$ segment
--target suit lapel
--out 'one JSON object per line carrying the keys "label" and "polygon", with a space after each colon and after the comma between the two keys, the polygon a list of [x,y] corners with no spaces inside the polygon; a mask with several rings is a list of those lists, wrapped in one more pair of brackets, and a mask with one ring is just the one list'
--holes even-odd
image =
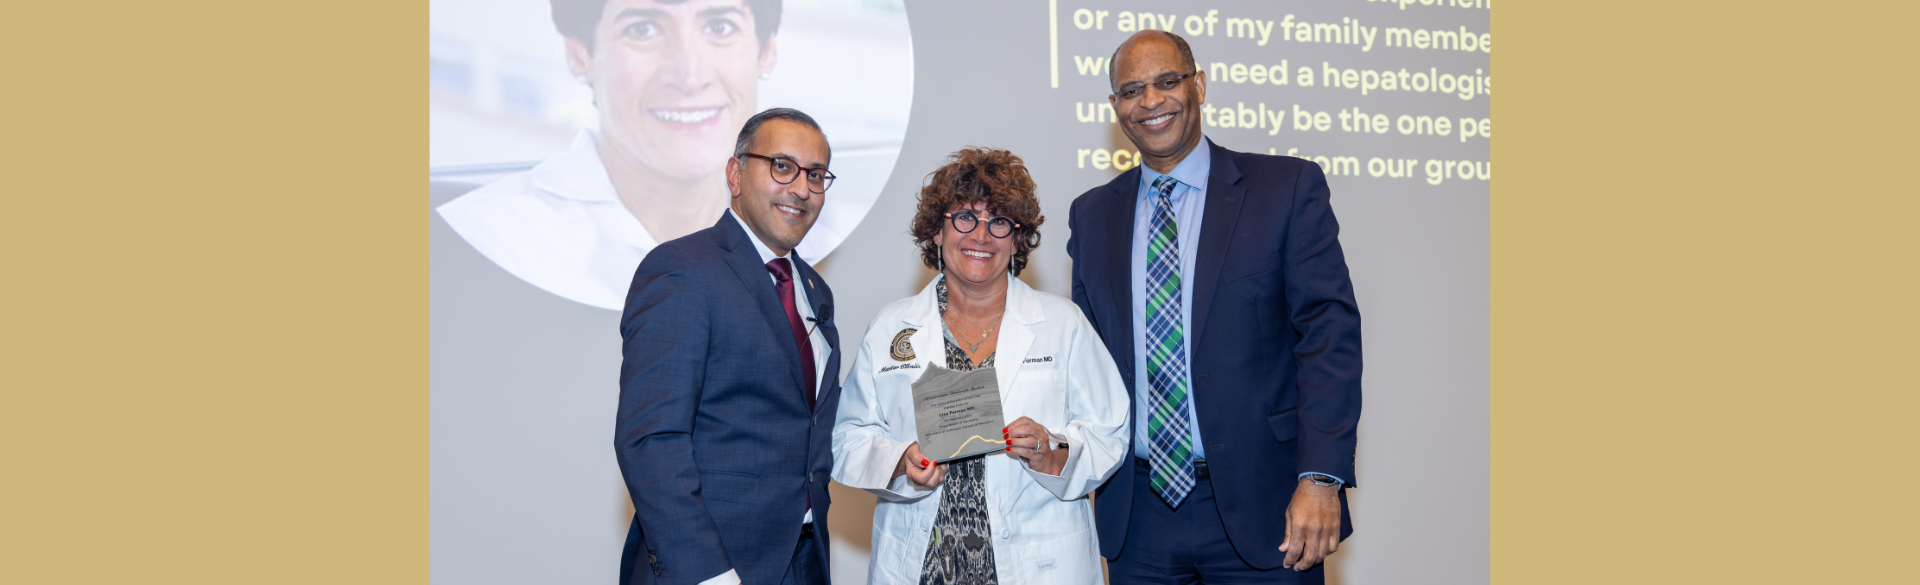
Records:
{"label": "suit lapel", "polygon": [[1111,184],[1113,188],[1106,206],[1107,216],[1103,224],[1108,227],[1106,248],[1109,252],[1107,274],[1110,283],[1090,283],[1090,286],[1101,286],[1114,294],[1100,295],[1112,300],[1107,309],[1108,321],[1116,324],[1118,337],[1127,350],[1120,353],[1123,359],[1116,360],[1122,371],[1131,374],[1134,370],[1132,299],[1132,255],[1138,185],[1141,173],[1137,168],[1122,175]]}
{"label": "suit lapel", "polygon": [[[776,344],[786,356],[791,377],[797,388],[806,388],[800,371],[802,363],[796,346],[792,341],[791,327],[786,312],[778,298],[772,279],[765,264],[761,262],[759,252],[747,238],[751,237],[729,212],[723,215],[719,225],[730,234],[722,248],[728,249],[727,262],[753,297],[776,340]],[[801,408],[805,408],[805,397],[795,392],[793,398],[800,401]]]}
{"label": "suit lapel", "polygon": [[1233,152],[1217,146],[1213,146],[1207,193],[1197,254],[1193,286],[1192,337],[1189,347],[1199,349],[1213,298],[1245,195],[1246,188],[1236,185],[1241,176],[1232,158]]}
{"label": "suit lapel", "polygon": [[818,329],[829,345],[829,353],[825,364],[817,364],[826,374],[821,380],[815,405],[825,404],[830,396],[827,392],[838,385],[829,383],[838,380],[839,340],[836,324],[826,308],[825,295],[822,288],[824,284],[817,272],[803,260],[798,262],[797,273],[802,275],[807,298],[812,314],[819,320]]}

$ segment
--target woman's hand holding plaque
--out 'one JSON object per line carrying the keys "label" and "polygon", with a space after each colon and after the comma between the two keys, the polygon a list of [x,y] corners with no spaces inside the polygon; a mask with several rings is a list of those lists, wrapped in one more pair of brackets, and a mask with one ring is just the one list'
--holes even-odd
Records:
{"label": "woman's hand holding plaque", "polygon": [[1055,439],[1046,428],[1028,417],[1023,416],[1012,423],[1003,432],[1008,445],[1007,450],[1009,454],[1025,462],[1030,469],[1049,475],[1058,476],[1064,468],[1069,454],[1067,449],[1057,448]]}
{"label": "woman's hand holding plaque", "polygon": [[920,452],[918,441],[908,447],[897,464],[891,477],[896,478],[906,475],[910,482],[921,489],[931,489],[944,483],[945,477],[945,467],[935,464]]}

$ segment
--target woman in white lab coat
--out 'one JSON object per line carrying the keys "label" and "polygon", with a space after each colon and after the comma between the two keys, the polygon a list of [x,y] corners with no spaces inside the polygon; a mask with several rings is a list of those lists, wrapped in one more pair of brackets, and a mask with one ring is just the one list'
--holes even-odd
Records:
{"label": "woman in white lab coat", "polygon": [[[1037,228],[1043,220],[1031,179],[1019,158],[1004,150],[970,149],[954,153],[922,190],[912,232],[926,264],[941,273],[918,294],[883,307],[866,333],[844,386],[833,435],[835,481],[876,493],[869,582],[877,584],[1102,584],[1103,580],[1089,495],[1111,475],[1127,452],[1128,399],[1118,371],[1094,330],[1071,300],[1036,291],[1015,277],[1040,239]],[[932,366],[962,370],[994,368],[1008,427],[993,442],[1007,445],[1005,450],[937,464],[944,454],[920,452],[911,385]]]}

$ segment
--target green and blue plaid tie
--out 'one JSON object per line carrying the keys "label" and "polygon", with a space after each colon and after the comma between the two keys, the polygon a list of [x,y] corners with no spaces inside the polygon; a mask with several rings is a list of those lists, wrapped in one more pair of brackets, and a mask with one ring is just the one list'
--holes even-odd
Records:
{"label": "green and blue plaid tie", "polygon": [[1180,255],[1177,223],[1169,196],[1178,182],[1163,175],[1152,184],[1157,196],[1155,212],[1151,220],[1146,269],[1147,368],[1150,388],[1148,422],[1149,453],[1151,489],[1171,507],[1178,507],[1196,484],[1189,424],[1188,367],[1185,350]]}

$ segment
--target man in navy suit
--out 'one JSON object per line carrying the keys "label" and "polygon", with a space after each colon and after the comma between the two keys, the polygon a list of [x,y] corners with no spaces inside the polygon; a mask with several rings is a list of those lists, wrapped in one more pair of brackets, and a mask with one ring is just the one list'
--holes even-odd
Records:
{"label": "man in navy suit", "polygon": [[624,343],[614,449],[635,510],[621,562],[621,584],[827,584],[827,483],[831,469],[831,430],[839,395],[839,338],[831,317],[832,294],[820,276],[793,251],[818,217],[831,181],[829,144],[814,119],[796,110],[777,108],[758,113],[745,123],[725,172],[732,204],[715,226],[660,245],[639,265],[626,300],[620,328]]}
{"label": "man in navy suit", "polygon": [[1073,296],[1122,370],[1133,399],[1133,455],[1096,495],[1097,529],[1112,583],[1323,583],[1323,560],[1351,530],[1343,489],[1354,486],[1355,433],[1361,406],[1360,322],[1324,175],[1308,160],[1234,152],[1213,144],[1201,134],[1207,79],[1184,40],[1170,33],[1143,30],[1122,44],[1111,61],[1112,104],[1124,132],[1139,150],[1143,165],[1075,199],[1070,215]]}

